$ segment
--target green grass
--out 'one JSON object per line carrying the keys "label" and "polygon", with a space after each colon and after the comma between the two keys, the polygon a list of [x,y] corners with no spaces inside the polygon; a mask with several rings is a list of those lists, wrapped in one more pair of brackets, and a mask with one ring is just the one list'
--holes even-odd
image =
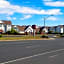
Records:
{"label": "green grass", "polygon": [[27,40],[38,39],[44,39],[40,37],[42,36],[40,35],[38,36],[34,36],[36,37],[31,36],[27,36],[17,37],[1,37],[0,40]]}

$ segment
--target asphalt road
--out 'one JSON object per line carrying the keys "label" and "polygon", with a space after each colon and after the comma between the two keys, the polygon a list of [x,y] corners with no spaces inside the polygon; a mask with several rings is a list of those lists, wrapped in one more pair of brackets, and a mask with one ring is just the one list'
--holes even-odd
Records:
{"label": "asphalt road", "polygon": [[0,64],[64,64],[64,38],[60,38],[62,39],[48,40],[32,40],[28,41],[30,40],[24,41],[14,41],[10,42],[12,41],[4,42],[0,42]]}

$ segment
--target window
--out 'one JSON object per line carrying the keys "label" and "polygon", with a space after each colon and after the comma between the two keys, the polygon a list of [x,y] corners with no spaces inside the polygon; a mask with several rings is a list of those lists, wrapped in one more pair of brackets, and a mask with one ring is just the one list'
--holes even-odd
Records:
{"label": "window", "polygon": [[0,27],[2,27],[2,24],[0,24]]}
{"label": "window", "polygon": [[14,29],[17,29],[17,27],[14,27]]}
{"label": "window", "polygon": [[7,26],[10,27],[10,25]]}

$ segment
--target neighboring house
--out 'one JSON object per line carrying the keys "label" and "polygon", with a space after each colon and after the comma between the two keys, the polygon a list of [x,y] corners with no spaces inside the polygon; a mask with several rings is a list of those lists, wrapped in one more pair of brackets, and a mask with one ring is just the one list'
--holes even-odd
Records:
{"label": "neighboring house", "polygon": [[57,30],[58,33],[64,33],[64,25],[58,25],[56,30]]}
{"label": "neighboring house", "polygon": [[36,30],[36,34],[39,34],[40,32],[40,27],[37,27]]}
{"label": "neighboring house", "polygon": [[49,30],[47,31],[51,31],[53,33],[57,32],[57,26],[52,26],[54,27],[49,27]]}
{"label": "neighboring house", "polygon": [[0,20],[0,32],[5,33],[6,33],[6,32],[11,30],[11,23],[12,25],[11,21]]}
{"label": "neighboring house", "polygon": [[22,26],[16,25],[12,25],[12,28],[18,32],[18,33],[23,34],[25,33],[25,30],[26,26]]}
{"label": "neighboring house", "polygon": [[48,33],[48,27],[41,27],[40,29],[40,33],[45,33],[43,32]]}
{"label": "neighboring house", "polygon": [[12,25],[12,28],[18,32],[18,33],[23,34],[28,33],[32,33],[33,31],[33,30],[31,26],[22,26],[16,25]]}
{"label": "neighboring house", "polygon": [[[12,25],[11,21],[1,20],[0,21],[0,33],[6,33],[7,31],[11,31],[11,27],[12,28],[18,32],[18,33],[23,34],[27,33],[28,34],[33,34],[33,30],[34,31],[32,27],[33,26],[27,25],[29,26],[22,26],[16,25]],[[43,33],[45,33],[43,32],[48,33],[50,31],[52,31],[52,33],[56,33],[54,32],[60,33],[64,33],[64,25],[60,25],[56,26],[50,27],[47,26],[43,27],[45,26],[42,27],[38,26],[40,27],[36,26],[35,33],[40,33],[38,32]]]}
{"label": "neighboring house", "polygon": [[32,26],[28,25],[30,26],[28,26],[25,28],[25,32],[29,33],[33,33],[33,29]]}

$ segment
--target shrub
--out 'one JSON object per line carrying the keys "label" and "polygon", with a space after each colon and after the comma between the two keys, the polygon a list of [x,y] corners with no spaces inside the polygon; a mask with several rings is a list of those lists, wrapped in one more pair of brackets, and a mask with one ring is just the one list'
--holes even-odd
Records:
{"label": "shrub", "polygon": [[16,30],[12,29],[10,29],[12,30],[5,33],[10,34],[18,34],[18,32]]}
{"label": "shrub", "polygon": [[54,32],[54,34],[60,34],[58,32]]}
{"label": "shrub", "polygon": [[61,34],[60,37],[64,37],[64,34]]}
{"label": "shrub", "polygon": [[2,37],[1,33],[0,36],[1,37]]}
{"label": "shrub", "polygon": [[54,32],[52,31],[47,32],[50,34],[51,34]]}
{"label": "shrub", "polygon": [[43,35],[40,37],[44,38],[48,38],[48,35]]}

